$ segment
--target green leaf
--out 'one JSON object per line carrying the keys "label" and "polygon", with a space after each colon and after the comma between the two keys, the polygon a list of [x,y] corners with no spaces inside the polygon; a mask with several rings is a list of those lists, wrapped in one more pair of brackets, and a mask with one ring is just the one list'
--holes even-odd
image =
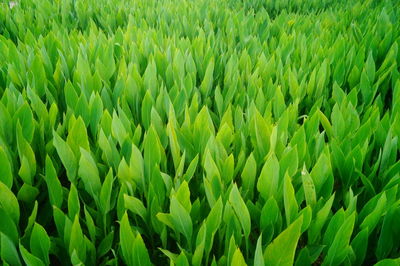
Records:
{"label": "green leaf", "polygon": [[134,175],[134,177],[133,175],[135,181],[144,192],[146,189],[146,185],[144,173],[144,162],[142,154],[137,147],[133,144],[132,147],[132,151],[130,163],[130,168],[131,168]]}
{"label": "green leaf", "polygon": [[301,232],[301,228],[303,220],[302,216],[292,223],[287,229],[282,232],[274,239],[272,243],[268,245],[264,253],[265,265],[277,265],[288,266],[293,265],[294,261],[294,257],[297,245]]}
{"label": "green leaf", "polygon": [[335,197],[334,193],[325,204],[317,213],[316,217],[311,223],[310,227],[308,231],[308,236],[310,243],[315,243],[315,242],[320,236],[322,228],[324,225],[327,219],[331,209]]}
{"label": "green leaf", "polygon": [[24,235],[26,236],[32,233],[31,232],[31,231],[35,223],[37,215],[38,209],[38,203],[36,200],[32,211],[31,214],[28,219],[28,223],[26,227],[25,226],[25,231]]}
{"label": "green leaf", "polygon": [[231,266],[245,266],[247,265],[241,252],[239,248],[237,248],[234,254],[233,254]]}
{"label": "green leaf", "polygon": [[322,189],[329,176],[331,173],[331,163],[329,157],[329,153],[328,156],[325,152],[320,155],[311,172],[310,175],[312,178],[315,187],[316,195],[320,196],[319,192],[322,192]]}
{"label": "green leaf", "polygon": [[48,191],[51,204],[59,208],[61,208],[61,207],[63,200],[63,190],[60,182],[57,176],[56,170],[54,168],[53,163],[49,156],[46,156],[45,167],[46,171],[45,175],[45,179],[47,186]]}
{"label": "green leaf", "polygon": [[132,260],[133,264],[131,265],[148,266],[152,265],[149,256],[148,252],[142,238],[140,234],[138,233],[133,243],[132,248],[132,255],[133,259]]}
{"label": "green leaf", "polygon": [[262,169],[257,183],[257,189],[260,193],[261,196],[266,200],[270,197],[272,196],[276,196],[278,190],[279,182],[279,162],[274,154],[273,154],[269,156]]}
{"label": "green leaf", "polygon": [[175,263],[178,266],[189,266],[189,263],[184,253],[182,251],[181,253],[176,260]]}
{"label": "green leaf", "polygon": [[132,253],[133,245],[131,245],[135,242],[135,238],[130,225],[127,213],[125,212],[121,220],[120,225],[120,245],[122,250],[122,254],[124,262],[128,265],[134,265],[133,262],[133,258]]}
{"label": "green leaf", "polygon": [[21,178],[26,184],[32,184],[33,182],[32,178],[33,178],[32,174],[33,176],[32,170],[30,166],[30,164],[26,156],[24,154],[23,157],[21,159],[21,166],[18,172],[18,174]]}
{"label": "green leaf", "polygon": [[206,97],[207,97],[212,87],[213,83],[214,62],[214,59],[211,59],[208,64],[207,67],[204,77],[204,78],[200,86],[200,90],[203,96]]}
{"label": "green leaf", "polygon": [[170,262],[172,262],[176,261],[179,256],[180,255],[171,252],[167,250],[160,248],[158,248],[165,256],[169,258]]}
{"label": "green leaf", "polygon": [[370,213],[365,218],[361,224],[360,227],[362,229],[368,228],[368,232],[372,232],[378,223],[382,215],[386,208],[386,204],[387,200],[385,191],[383,193],[377,202],[375,209]]}
{"label": "green leaf", "polygon": [[219,198],[216,202],[211,210],[208,215],[206,220],[207,228],[207,232],[211,232],[215,233],[218,229],[220,225],[222,217],[223,205],[222,198]]}
{"label": "green leaf", "polygon": [[199,158],[199,157],[197,154],[193,160],[192,160],[187,169],[185,174],[184,175],[183,179],[185,179],[188,183],[191,180],[196,170]]}
{"label": "green leaf", "polygon": [[296,217],[298,212],[298,204],[295,197],[295,192],[292,184],[291,179],[287,173],[285,174],[284,185],[284,203],[286,219],[287,225],[289,226]]}
{"label": "green leaf", "polygon": [[360,266],[363,262],[365,258],[368,246],[368,234],[369,236],[368,228],[366,228],[359,232],[354,238],[351,242],[351,246],[356,256],[356,261],[355,263]]}
{"label": "green leaf", "polygon": [[79,215],[80,211],[80,204],[78,192],[74,184],[71,183],[70,189],[68,197],[68,214],[71,220],[77,215]]}
{"label": "green leaf", "polygon": [[106,176],[101,188],[100,193],[100,207],[104,216],[106,214],[110,211],[110,205],[112,190],[114,180],[113,175],[112,169],[111,168]]}
{"label": "green leaf", "polygon": [[128,133],[125,128],[122,122],[115,112],[113,112],[112,123],[112,134],[114,138],[118,140],[119,144],[122,146],[125,140],[128,136]]}
{"label": "green leaf", "polygon": [[257,241],[255,253],[254,262],[254,266],[263,266],[265,265],[264,260],[262,248],[262,234],[261,234],[258,239]]}
{"label": "green leaf", "polygon": [[310,206],[307,206],[301,210],[298,215],[299,216],[303,216],[303,222],[302,226],[301,233],[304,233],[309,227],[313,217],[312,216],[312,210]]}
{"label": "green leaf", "polygon": [[93,136],[96,136],[98,131],[100,120],[101,122],[101,117],[103,113],[103,103],[101,98],[99,94],[97,92],[96,94],[92,94],[90,100],[89,104],[90,112],[90,121],[91,131]]}
{"label": "green leaf", "polygon": [[47,265],[44,263],[37,257],[28,252],[29,251],[25,249],[21,243],[19,245],[19,249],[21,253],[23,259],[26,264],[27,265],[38,266],[42,266]]}
{"label": "green leaf", "polygon": [[191,209],[192,205],[190,199],[190,192],[189,188],[188,183],[184,180],[179,187],[175,195],[177,199],[187,211],[189,214],[191,211]]}
{"label": "green leaf", "polygon": [[376,69],[374,60],[372,55],[372,51],[370,51],[370,53],[368,55],[367,62],[366,60],[365,68],[369,81],[373,82],[375,79],[375,71]]}
{"label": "green leaf", "polygon": [[246,238],[250,235],[251,229],[251,221],[249,212],[246,205],[243,200],[238,189],[236,184],[234,184],[231,191],[229,195],[229,201],[234,209],[235,213],[241,224],[244,234]]}
{"label": "green leaf", "polygon": [[276,225],[281,216],[280,211],[278,204],[275,199],[272,196],[271,198],[267,200],[263,207],[261,211],[260,220],[260,226],[261,230],[265,230],[270,228],[271,226]]}
{"label": "green leaf", "polygon": [[385,259],[380,261],[373,266],[395,266],[399,265],[400,261],[400,258],[396,258],[398,259]]}
{"label": "green leaf", "polygon": [[39,190],[35,187],[28,184],[24,183],[20,189],[17,194],[17,199],[20,201],[27,202],[25,203],[30,203],[34,202],[39,193]]}
{"label": "green leaf", "polygon": [[10,190],[13,184],[12,166],[9,160],[6,151],[2,148],[4,147],[0,146],[0,182],[1,182],[6,185]]}
{"label": "green leaf", "polygon": [[193,255],[192,260],[192,265],[193,265],[197,266],[202,265],[203,256],[205,247],[206,235],[207,231],[206,226],[206,224],[203,224],[203,225],[205,229],[202,231],[200,227],[200,229],[197,236],[196,244],[196,248]]}
{"label": "green leaf", "polygon": [[152,125],[151,125],[145,138],[144,143],[144,163],[145,175],[143,175],[149,179],[145,181],[150,181],[151,177],[151,173],[154,167],[161,162],[161,155],[162,157],[161,150],[161,146],[157,133]]}
{"label": "green leaf", "polygon": [[54,131],[53,132],[53,143],[62,162],[66,170],[68,179],[70,182],[74,182],[76,177],[78,167],[78,163],[76,158],[72,150],[66,142]]}
{"label": "green leaf", "polygon": [[394,227],[397,222],[397,220],[400,216],[400,214],[396,205],[394,205],[388,209],[386,214],[383,219],[383,222],[381,230],[377,244],[377,247],[375,253],[378,259],[382,259],[388,256],[392,250],[396,241],[396,235],[393,234],[393,229],[392,231],[393,225]]}
{"label": "green leaf", "polygon": [[18,173],[25,183],[32,185],[34,176],[36,173],[36,160],[34,152],[32,148],[28,142],[23,135],[23,132],[21,126],[19,122],[17,122],[17,142],[18,152],[21,162],[21,167],[19,173]]}
{"label": "green leaf", "polygon": [[67,139],[67,143],[77,157],[79,157],[79,153],[81,147],[82,148],[86,150],[90,150],[88,137],[85,123],[81,117],[78,117],[72,127],[69,131]]}
{"label": "green leaf", "polygon": [[144,221],[147,221],[147,211],[145,207],[142,202],[138,198],[124,194],[124,196],[125,208],[132,212],[133,213],[140,216]]}
{"label": "green leaf", "polygon": [[336,233],[336,235],[331,245],[328,250],[327,254],[324,260],[323,265],[338,265],[344,261],[349,252],[350,247],[349,244],[350,238],[352,234],[355,220],[355,212],[349,217],[347,218]]}
{"label": "green leaf", "polygon": [[143,127],[147,130],[148,130],[150,125],[151,119],[151,111],[153,104],[154,101],[150,91],[147,90],[142,102],[141,107],[141,117],[143,125]]}
{"label": "green leaf", "polygon": [[96,60],[96,68],[99,72],[103,80],[107,82],[112,76],[115,71],[116,68],[114,58],[114,45],[113,43],[109,43],[102,51],[102,56]]}
{"label": "green leaf", "polygon": [[169,139],[169,143],[171,150],[171,152],[175,169],[175,170],[178,168],[180,160],[180,148],[175,131],[175,129],[171,122],[170,121],[167,125],[167,132]]}
{"label": "green leaf", "polygon": [[172,229],[175,229],[174,222],[171,215],[170,214],[162,213],[157,213],[157,215],[156,216],[158,220],[168,226]]}
{"label": "green leaf", "polygon": [[[216,234],[220,226],[222,219],[223,205],[222,200],[223,199],[219,198],[214,205],[211,210],[206,219],[205,223],[201,226],[204,227],[204,235],[201,231],[202,229],[201,227],[197,236],[196,243],[197,244],[203,245],[203,247],[205,251],[207,257],[212,248],[215,234]],[[199,239],[200,236],[203,239]]]}
{"label": "green leaf", "polygon": [[29,143],[33,142],[32,141],[35,130],[35,126],[32,112],[30,106],[25,102],[16,112],[14,116],[14,120],[21,126],[22,132],[24,139]]}
{"label": "green leaf", "polygon": [[112,231],[106,235],[101,241],[97,249],[97,256],[100,257],[101,257],[107,254],[111,249],[113,244],[114,236],[114,231]]}
{"label": "green leaf", "polygon": [[93,219],[88,211],[86,206],[84,206],[84,210],[86,225],[87,228],[89,233],[90,238],[94,243],[96,240],[96,227],[94,223]]}
{"label": "green leaf", "polygon": [[320,121],[328,136],[330,140],[331,139],[333,138],[333,131],[332,126],[328,119],[325,115],[325,114],[320,111],[318,111]]}
{"label": "green leaf", "polygon": [[153,97],[156,97],[156,92],[158,87],[157,82],[157,70],[155,62],[153,58],[150,58],[150,59],[148,62],[145,72],[143,76],[143,84],[146,91],[150,92]]}
{"label": "green leaf", "polygon": [[290,177],[293,177],[296,173],[298,169],[298,156],[297,147],[293,147],[295,148],[292,148],[286,152],[284,154],[280,160],[279,162],[280,168],[280,174],[282,175],[287,172]]}
{"label": "green leaf", "polygon": [[33,255],[41,259],[48,266],[50,262],[49,258],[50,244],[50,239],[45,230],[40,224],[35,223],[33,227],[30,239],[30,248]]}
{"label": "green leaf", "polygon": [[1,232],[9,237],[10,240],[15,244],[19,243],[18,242],[19,235],[17,226],[11,218],[4,210],[3,208],[0,208],[0,217],[2,217],[0,224],[0,232]]}
{"label": "green leaf", "polygon": [[0,248],[1,246],[0,252],[0,256],[3,262],[4,262],[10,265],[14,265],[18,266],[22,265],[16,248],[13,242],[6,235],[1,232],[0,233]]}
{"label": "green leaf", "polygon": [[98,198],[101,188],[101,183],[97,166],[95,161],[92,156],[89,152],[82,148],[80,148],[81,155],[79,163],[79,167],[78,174],[82,179],[83,182],[85,186],[85,190],[95,199],[99,199]]}
{"label": "green leaf", "polygon": [[20,212],[18,201],[14,194],[13,193],[6,185],[1,182],[0,183],[0,207],[4,209],[5,211],[10,217],[14,222],[17,226],[19,224]]}
{"label": "green leaf", "polygon": [[257,171],[257,167],[255,159],[253,155],[253,153],[251,153],[248,158],[246,162],[241,175],[242,185],[243,190],[250,199],[253,198],[253,193],[255,182],[256,175]]}
{"label": "green leaf", "polygon": [[193,226],[192,221],[190,215],[177,199],[174,195],[171,199],[170,212],[171,216],[175,230],[180,233],[184,235],[186,239],[189,244],[191,243],[192,234],[193,230]]}
{"label": "green leaf", "polygon": [[71,257],[75,252],[77,257],[78,257],[80,261],[85,261],[87,253],[86,252],[86,247],[83,234],[82,229],[79,222],[79,217],[80,216],[76,215],[73,223],[71,229],[69,246],[68,250]]}
{"label": "green leaf", "polygon": [[39,97],[43,97],[45,93],[45,89],[47,86],[47,79],[44,66],[44,63],[41,56],[40,55],[36,55],[33,60],[31,68],[33,74],[34,84],[34,88]]}
{"label": "green leaf", "polygon": [[304,165],[304,167],[301,174],[302,180],[302,184],[306,201],[309,206],[313,207],[316,203],[316,195],[314,183],[310,175],[307,171],[305,167]]}
{"label": "green leaf", "polygon": [[343,208],[340,208],[330,219],[328,226],[327,226],[323,235],[324,236],[323,240],[323,244],[327,246],[331,246],[332,242],[333,242],[338,230],[339,230],[341,225],[345,222],[346,216],[346,214]]}

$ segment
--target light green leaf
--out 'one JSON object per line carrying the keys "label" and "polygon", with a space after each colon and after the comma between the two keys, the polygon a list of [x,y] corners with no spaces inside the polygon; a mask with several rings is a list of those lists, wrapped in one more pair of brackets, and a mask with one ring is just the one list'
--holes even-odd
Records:
{"label": "light green leaf", "polygon": [[289,226],[296,217],[298,213],[298,204],[296,200],[295,193],[291,180],[291,179],[287,173],[286,172],[284,179],[284,188],[283,192],[284,196],[284,203],[286,219],[287,225]]}
{"label": "light green leaf", "polygon": [[124,194],[124,196],[125,208],[132,212],[133,213],[139,215],[145,222],[147,219],[147,211],[141,200],[138,199],[138,198]]}
{"label": "light green leaf", "polygon": [[148,252],[142,238],[140,234],[138,233],[133,243],[132,250],[132,255],[133,259],[132,260],[133,264],[132,265],[144,266],[148,266],[152,265],[149,256]]}
{"label": "light green leaf", "polygon": [[135,242],[135,238],[130,225],[129,223],[129,219],[127,213],[125,212],[121,220],[120,225],[120,245],[122,250],[122,254],[124,261],[127,265],[133,265],[133,258],[132,254],[133,244]]}
{"label": "light green leaf", "polygon": [[400,262],[400,258],[396,258],[398,259],[385,259],[380,261],[373,266],[398,266]]}
{"label": "light green leaf", "polygon": [[33,255],[39,258],[48,265],[49,265],[50,261],[49,259],[50,243],[50,239],[45,230],[40,224],[36,223],[35,223],[33,227],[30,239],[30,248]]}
{"label": "light green leaf", "polygon": [[237,248],[234,254],[233,254],[231,266],[247,266],[247,265],[241,252],[239,248]]}
{"label": "light green leaf", "polygon": [[18,266],[22,265],[15,245],[14,244],[9,238],[9,237],[4,234],[0,231],[0,248],[1,246],[0,253],[1,260],[10,265],[13,265]]}
{"label": "light green leaf", "polygon": [[300,236],[303,219],[302,216],[292,223],[287,229],[282,232],[274,239],[272,243],[268,245],[264,253],[265,265],[275,265],[288,266],[293,265],[294,261],[294,257],[298,241]]}
{"label": "light green leaf", "polygon": [[254,262],[254,266],[263,266],[265,265],[264,260],[262,248],[262,234],[261,234],[257,241],[255,253]]}
{"label": "light green leaf", "polygon": [[190,213],[192,205],[191,206],[190,196],[190,192],[189,188],[188,183],[184,180],[179,187],[175,195],[177,199],[182,205],[186,210],[189,214]]}
{"label": "light green leaf", "polygon": [[8,215],[12,218],[15,224],[18,225],[19,224],[20,212],[18,201],[14,194],[13,193],[6,185],[1,182],[0,183],[0,207],[4,209]]}
{"label": "light green leaf", "polygon": [[173,222],[174,228],[176,231],[184,235],[188,242],[189,244],[191,241],[193,228],[192,221],[190,215],[177,199],[174,195],[171,199],[170,211],[171,217]]}
{"label": "light green leaf", "polygon": [[360,226],[361,229],[369,228],[368,229],[369,232],[372,232],[378,223],[383,213],[386,209],[386,204],[387,200],[385,191],[383,193],[377,202],[375,209],[365,217]]}
{"label": "light green leaf", "polygon": [[10,190],[13,184],[12,166],[9,160],[6,151],[2,148],[4,147],[0,146],[0,182],[1,182],[6,185]]}
{"label": "light green leaf", "polygon": [[211,59],[208,64],[207,67],[204,77],[204,78],[200,86],[200,90],[202,94],[204,97],[208,96],[209,93],[212,87],[213,83],[214,62],[214,59]]}
{"label": "light green leaf", "polygon": [[243,200],[238,189],[236,184],[234,184],[231,191],[229,195],[229,201],[234,209],[235,213],[241,224],[244,234],[246,238],[250,235],[251,229],[251,221],[249,212],[246,205]]}
{"label": "light green leaf", "polygon": [[61,207],[63,200],[63,190],[60,182],[57,176],[56,170],[54,168],[53,163],[49,156],[46,156],[45,166],[46,170],[45,179],[47,186],[48,191],[51,204],[59,208],[61,208]]}
{"label": "light green leaf", "polygon": [[21,243],[19,245],[19,249],[21,253],[23,259],[26,264],[26,265],[35,266],[45,266],[45,264],[37,257],[28,252],[29,251],[25,249]]}
{"label": "light green leaf", "polygon": [[74,184],[71,183],[70,189],[68,197],[68,214],[70,219],[72,220],[77,215],[79,215],[80,211],[80,204],[78,192]]}
{"label": "light green leaf", "polygon": [[257,171],[257,167],[255,159],[253,155],[253,153],[251,153],[248,158],[246,162],[241,175],[242,185],[243,191],[247,194],[250,199],[253,197],[253,193],[255,182],[256,175]]}
{"label": "light green leaf", "polygon": [[79,153],[81,147],[82,148],[86,150],[90,150],[88,137],[85,123],[81,117],[78,117],[72,127],[69,131],[67,139],[67,143],[74,153],[76,157],[79,157]]}
{"label": "light green leaf", "polygon": [[82,179],[83,182],[85,186],[86,191],[95,199],[97,199],[99,195],[101,188],[101,183],[97,166],[95,161],[92,156],[89,152],[82,148],[80,148],[81,155],[79,163],[79,169],[78,174]]}
{"label": "light green leaf", "polygon": [[128,137],[128,133],[125,128],[122,122],[116,113],[117,112],[113,112],[112,123],[112,134],[115,139],[118,140],[119,144],[122,146],[126,137]]}
{"label": "light green leaf", "polygon": [[100,193],[100,202],[99,202],[103,215],[107,214],[110,210],[110,205],[112,190],[114,180],[113,175],[113,174],[111,167],[107,175],[106,176],[101,188]]}
{"label": "light green leaf", "polygon": [[74,181],[76,177],[78,167],[78,163],[76,158],[72,150],[68,144],[54,131],[53,132],[53,145],[54,145],[61,160],[66,170],[67,174],[67,176],[70,182],[74,182]]}
{"label": "light green leaf", "polygon": [[182,251],[181,253],[178,257],[175,262],[176,266],[189,266],[189,263],[184,253]]}
{"label": "light green leaf", "polygon": [[268,158],[263,167],[260,174],[257,184],[257,190],[259,191],[261,196],[266,200],[270,197],[276,195],[278,190],[279,182],[279,162],[274,154],[271,154]]}
{"label": "light green leaf", "polygon": [[86,259],[86,255],[87,255],[86,251],[86,247],[83,234],[82,229],[79,222],[79,217],[80,216],[76,215],[73,223],[71,229],[70,238],[69,249],[68,249],[70,256],[72,256],[74,252],[75,252],[80,261],[85,261]]}
{"label": "light green leaf", "polygon": [[308,231],[308,236],[310,243],[314,243],[320,236],[322,228],[324,225],[327,219],[331,209],[335,197],[334,193],[325,204],[317,213],[316,217],[312,222]]}
{"label": "light green leaf", "polygon": [[307,171],[304,165],[301,175],[302,179],[302,184],[306,201],[308,205],[312,207],[313,206],[316,204],[316,196],[315,187],[312,179],[310,175]]}
{"label": "light green leaf", "polygon": [[351,249],[349,245],[350,238],[352,234],[355,220],[355,212],[349,217],[347,218],[336,233],[336,235],[331,245],[328,250],[327,254],[324,260],[323,265],[337,265],[341,264],[349,253],[349,249]]}

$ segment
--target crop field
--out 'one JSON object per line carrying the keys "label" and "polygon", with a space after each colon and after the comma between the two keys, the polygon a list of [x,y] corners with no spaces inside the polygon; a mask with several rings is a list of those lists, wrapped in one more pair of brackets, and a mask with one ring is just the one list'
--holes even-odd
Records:
{"label": "crop field", "polygon": [[0,265],[171,265],[254,266],[361,265],[399,266],[400,259],[400,0],[73,0],[0,0]]}

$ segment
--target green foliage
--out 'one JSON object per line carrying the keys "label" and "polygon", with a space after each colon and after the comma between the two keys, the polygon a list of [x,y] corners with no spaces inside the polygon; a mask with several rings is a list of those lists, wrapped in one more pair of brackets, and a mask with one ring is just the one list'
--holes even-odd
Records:
{"label": "green foliage", "polygon": [[197,0],[67,0],[59,1],[39,0],[7,1],[0,2],[0,263],[6,265],[352,265],[399,265],[400,249],[400,156],[400,6],[399,1],[290,0]]}

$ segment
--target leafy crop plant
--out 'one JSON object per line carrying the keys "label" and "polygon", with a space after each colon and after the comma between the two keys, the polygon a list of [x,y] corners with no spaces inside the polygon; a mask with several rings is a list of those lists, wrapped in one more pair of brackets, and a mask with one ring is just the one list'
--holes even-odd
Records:
{"label": "leafy crop plant", "polygon": [[308,265],[400,265],[400,1],[394,0],[93,0],[1,0],[0,5],[0,257],[2,265],[213,265],[299,266]]}

